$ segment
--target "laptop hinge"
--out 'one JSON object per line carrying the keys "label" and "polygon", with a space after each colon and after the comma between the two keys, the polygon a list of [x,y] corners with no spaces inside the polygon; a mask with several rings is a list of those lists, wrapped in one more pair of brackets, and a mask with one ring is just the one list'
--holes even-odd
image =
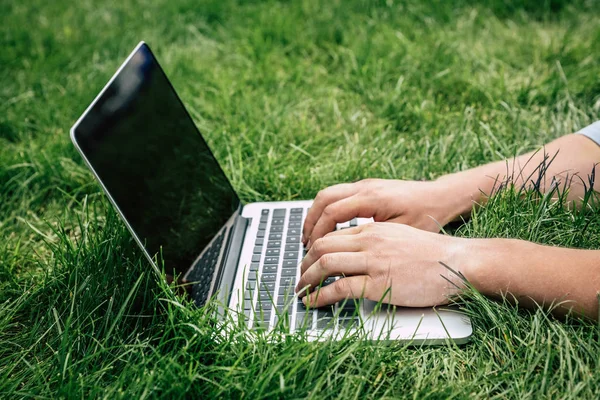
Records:
{"label": "laptop hinge", "polygon": [[226,250],[226,257],[217,275],[214,286],[217,290],[216,297],[220,316],[224,314],[224,308],[228,307],[235,279],[247,228],[250,224],[251,219],[246,218],[238,214],[236,217],[227,241]]}

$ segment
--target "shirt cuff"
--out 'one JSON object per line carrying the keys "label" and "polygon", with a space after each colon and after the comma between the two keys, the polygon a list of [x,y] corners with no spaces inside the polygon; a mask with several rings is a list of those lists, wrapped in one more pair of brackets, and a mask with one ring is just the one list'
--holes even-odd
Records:
{"label": "shirt cuff", "polygon": [[582,134],[586,136],[595,142],[599,145],[600,145],[600,121],[596,121],[596,122],[576,132],[578,134]]}

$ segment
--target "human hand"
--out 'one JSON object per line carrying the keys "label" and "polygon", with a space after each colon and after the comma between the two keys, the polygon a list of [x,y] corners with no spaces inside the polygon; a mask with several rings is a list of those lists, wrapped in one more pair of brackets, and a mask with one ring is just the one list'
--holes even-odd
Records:
{"label": "human hand", "polygon": [[353,183],[347,183],[335,185],[322,190],[318,193],[304,223],[302,242],[308,249],[317,240],[335,229],[336,224],[351,220],[356,217],[372,218],[377,222],[395,222],[438,233],[439,229],[456,218],[464,207],[456,203],[463,198],[452,193],[459,187],[439,181],[431,181],[427,182],[377,179],[368,179]]}
{"label": "human hand", "polygon": [[[462,283],[461,279],[442,265],[440,261],[456,269],[463,267],[463,263],[459,258],[467,239],[457,238],[424,231],[403,224],[381,223],[374,223],[329,233],[315,242],[301,264],[301,277],[296,288],[304,302],[312,307],[320,307],[350,298],[365,298],[405,307],[424,307],[444,304],[448,304],[448,297],[457,293]],[[333,283],[313,291],[321,282],[331,276],[343,276]],[[303,300],[311,290],[307,300]]]}

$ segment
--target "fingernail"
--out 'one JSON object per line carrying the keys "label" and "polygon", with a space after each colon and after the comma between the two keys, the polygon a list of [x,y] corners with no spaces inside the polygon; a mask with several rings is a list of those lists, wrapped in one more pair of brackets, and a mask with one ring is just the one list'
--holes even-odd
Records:
{"label": "fingernail", "polygon": [[301,240],[304,245],[306,241],[304,233],[303,232]]}
{"label": "fingernail", "polygon": [[305,306],[306,306],[307,302],[308,296],[304,296],[306,297],[302,298],[302,301]]}
{"label": "fingernail", "polygon": [[306,246],[306,249],[309,250],[311,245],[311,241],[309,240]]}

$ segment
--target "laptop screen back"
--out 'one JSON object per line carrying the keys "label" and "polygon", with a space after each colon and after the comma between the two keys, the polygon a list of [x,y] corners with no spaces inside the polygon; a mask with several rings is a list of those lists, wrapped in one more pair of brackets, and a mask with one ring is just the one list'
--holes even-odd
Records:
{"label": "laptop screen back", "polygon": [[120,71],[74,128],[74,140],[125,218],[152,258],[161,250],[167,271],[183,273],[190,267],[201,251],[240,206],[240,201],[229,182],[147,45],[141,44]]}

